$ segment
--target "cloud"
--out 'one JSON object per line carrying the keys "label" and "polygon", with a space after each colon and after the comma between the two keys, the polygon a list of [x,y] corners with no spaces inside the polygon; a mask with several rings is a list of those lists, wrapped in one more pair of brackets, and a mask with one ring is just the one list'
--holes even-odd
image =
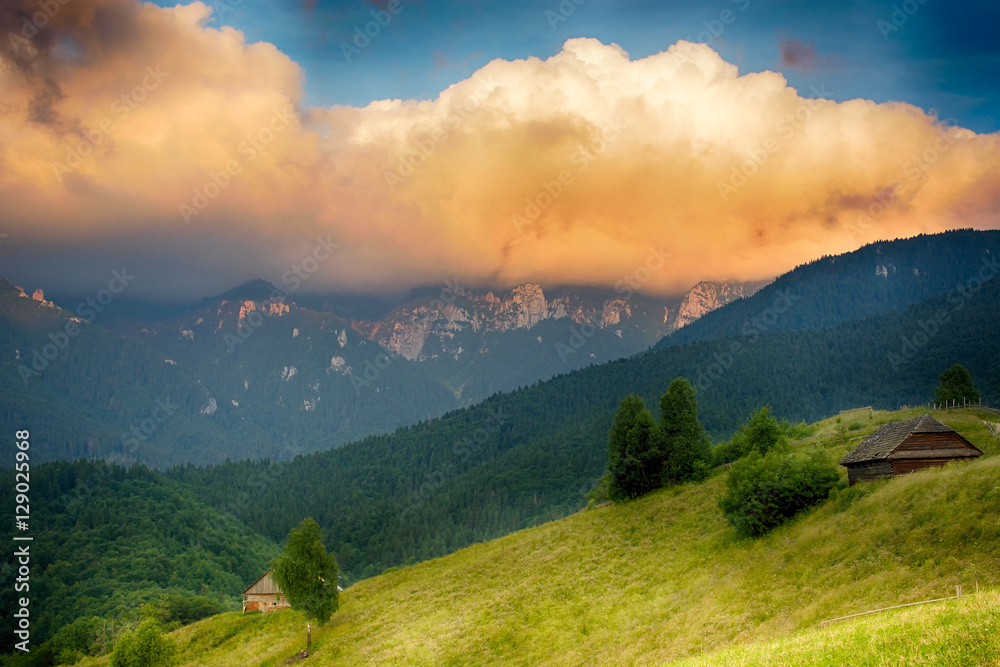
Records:
{"label": "cloud", "polygon": [[[671,253],[671,261],[645,284],[650,291],[675,294],[700,279],[765,278],[824,254],[844,251],[870,240],[963,226],[996,227],[1000,200],[999,138],[943,125],[924,111],[904,103],[836,102],[798,93],[775,71],[743,74],[705,45],[680,42],[653,56],[633,61],[623,49],[591,39],[572,39],[552,58],[491,62],[431,100],[380,100],[363,107],[303,108],[301,67],[268,43],[248,44],[239,30],[208,27],[212,9],[200,2],[168,8],[122,0],[67,3],[21,58],[5,50],[0,68],[4,102],[0,123],[0,228],[35,253],[27,261],[39,271],[65,271],[65,254],[44,247],[71,247],[81,268],[140,264],[160,272],[146,283],[169,291],[179,278],[200,297],[257,276],[275,280],[310,253],[319,236],[341,243],[335,257],[319,266],[304,289],[376,292],[458,278],[466,284],[506,286],[529,280],[550,284],[613,285],[645,263],[652,247]],[[19,15],[7,11],[2,25],[20,25]]]}
{"label": "cloud", "polygon": [[814,69],[820,62],[819,56],[813,44],[803,42],[797,39],[786,38],[779,41],[779,50],[782,64],[808,72]]}

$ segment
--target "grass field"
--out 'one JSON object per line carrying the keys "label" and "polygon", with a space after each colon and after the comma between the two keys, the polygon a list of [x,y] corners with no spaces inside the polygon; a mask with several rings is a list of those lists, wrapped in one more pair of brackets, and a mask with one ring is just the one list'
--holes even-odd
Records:
{"label": "grass field", "polygon": [[[954,594],[955,584],[965,584],[965,591],[1000,587],[1000,460],[998,444],[981,419],[986,413],[937,413],[991,456],[891,480],[855,486],[760,540],[738,540],[716,506],[725,484],[726,471],[717,471],[705,482],[656,492],[635,502],[596,508],[431,561],[362,581],[342,593],[340,610],[314,635],[314,653],[306,662],[311,665],[661,665],[688,658],[684,665],[997,664],[998,593],[877,615],[818,629],[817,622],[846,614]],[[223,614],[173,632],[180,664],[205,666],[278,665],[304,647],[304,621],[296,612],[261,615]],[[891,413],[851,413],[819,423],[796,447],[824,446],[837,458],[857,443],[838,440],[841,427],[848,439],[871,432],[882,421],[905,419],[923,412],[914,410]]]}
{"label": "grass field", "polygon": [[767,642],[755,642],[672,663],[671,667],[715,667],[719,665],[738,667],[840,667],[844,665],[855,667],[881,667],[885,665],[928,666],[937,667],[1000,666],[1000,592],[990,591],[948,602],[887,612],[797,634],[791,637]]}

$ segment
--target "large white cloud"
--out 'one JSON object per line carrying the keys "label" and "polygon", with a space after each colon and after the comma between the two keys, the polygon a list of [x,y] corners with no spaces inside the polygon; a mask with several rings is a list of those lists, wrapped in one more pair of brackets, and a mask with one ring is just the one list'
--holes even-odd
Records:
{"label": "large white cloud", "polygon": [[[73,239],[83,252],[140,235],[165,241],[156,248],[139,249],[179,263],[209,236],[214,248],[233,238],[225,270],[208,272],[219,282],[263,275],[274,278],[309,251],[313,238],[329,236],[341,244],[338,257],[317,270],[309,289],[386,289],[457,277],[470,284],[555,283],[612,284],[644,264],[652,249],[671,253],[670,261],[652,276],[646,288],[662,292],[682,290],[698,279],[766,277],[823,254],[850,249],[865,241],[961,226],[997,227],[1000,186],[998,137],[943,125],[913,105],[823,99],[824,90],[799,93],[774,71],[741,75],[707,46],[681,42],[656,55],[633,61],[619,46],[575,38],[548,60],[494,61],[430,101],[381,100],[365,107],[301,108],[301,68],[269,44],[246,44],[240,31],[208,27],[211,9],[200,3],[166,9],[125,0],[68,3],[31,39],[6,44],[0,69],[3,105],[0,109],[0,223],[11,234],[37,241]],[[7,11],[0,27],[16,31],[25,17]]]}

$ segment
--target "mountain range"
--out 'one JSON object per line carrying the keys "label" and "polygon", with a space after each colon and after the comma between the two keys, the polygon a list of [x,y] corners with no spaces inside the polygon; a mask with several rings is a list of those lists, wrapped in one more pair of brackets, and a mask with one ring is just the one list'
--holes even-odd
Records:
{"label": "mountain range", "polygon": [[[610,290],[554,288],[528,283],[509,290],[475,290],[450,281],[442,289],[417,291],[399,300],[359,306],[358,296],[288,295],[267,281],[255,280],[194,304],[152,305],[107,295],[56,297],[63,309],[37,289],[32,293],[0,279],[0,387],[6,407],[2,419],[10,424],[37,422],[44,415],[52,435],[39,455],[42,460],[83,457],[163,467],[188,462],[200,464],[250,458],[288,459],[434,417],[504,391],[647,349],[666,334],[735,299],[751,295],[762,283],[700,283],[682,297],[662,299]],[[331,307],[343,307],[349,314],[340,317]]]}

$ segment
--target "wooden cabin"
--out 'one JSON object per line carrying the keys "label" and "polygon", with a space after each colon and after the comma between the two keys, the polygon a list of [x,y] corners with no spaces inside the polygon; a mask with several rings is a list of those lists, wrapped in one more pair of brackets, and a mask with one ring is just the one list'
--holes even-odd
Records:
{"label": "wooden cabin", "polygon": [[940,466],[950,461],[974,459],[984,454],[957,432],[926,414],[913,419],[883,425],[840,461],[848,470],[849,485],[853,485],[859,481],[898,476],[933,466]]}
{"label": "wooden cabin", "polygon": [[243,592],[243,611],[258,611],[265,613],[291,607],[287,599],[271,576],[271,571],[269,570],[264,575]]}

